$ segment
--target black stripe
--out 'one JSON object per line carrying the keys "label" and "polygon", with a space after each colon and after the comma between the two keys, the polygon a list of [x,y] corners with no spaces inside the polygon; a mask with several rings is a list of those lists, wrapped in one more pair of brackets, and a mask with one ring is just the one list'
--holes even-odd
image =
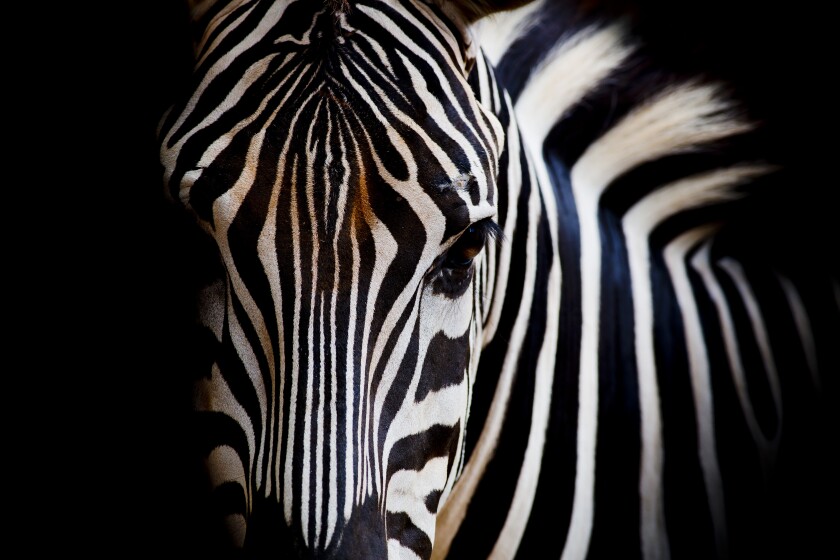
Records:
{"label": "black stripe", "polygon": [[630,273],[625,244],[618,219],[603,210],[599,213],[601,234],[600,323],[598,357],[599,368],[597,437],[595,475],[594,514],[590,553],[593,558],[610,556],[614,551],[623,550],[628,558],[636,557],[640,553],[639,528],[639,487],[641,443],[638,374],[635,358],[635,333]]}
{"label": "black stripe", "polygon": [[416,299],[412,298],[408,303],[397,321],[393,330],[386,343],[380,360],[375,371],[370,372],[374,379],[370,384],[369,395],[376,395],[390,358],[394,353],[396,344],[405,328],[411,328],[411,334],[408,344],[405,349],[383,403],[380,419],[373,436],[377,438],[379,449],[384,449],[385,442],[393,420],[405,401],[413,402],[408,390],[414,377],[419,351],[419,336],[420,321],[414,318],[414,325],[406,325],[416,304]]}
{"label": "black stripe", "polygon": [[557,248],[562,272],[560,316],[558,322],[558,336],[551,411],[543,454],[538,488],[517,558],[540,557],[546,549],[549,556],[560,557],[571,518],[576,470],[580,353],[580,342],[582,322],[579,224],[567,169],[557,157],[547,157],[546,161],[557,198],[559,244]]}
{"label": "black stripe", "polygon": [[440,390],[446,387],[460,384],[464,379],[470,356],[469,328],[461,337],[451,338],[442,332],[438,332],[429,343],[423,364],[420,379],[414,397],[415,402],[420,402],[431,392]]}
{"label": "black stripe", "polygon": [[576,3],[564,2],[546,2],[536,11],[530,15],[526,23],[528,27],[527,32],[518,36],[506,51],[496,67],[496,76],[509,92],[514,104],[522,92],[529,78],[544,58],[560,40],[589,25],[595,23],[597,19],[582,13]]}
{"label": "black stripe", "polygon": [[[534,398],[536,365],[544,338],[547,316],[546,296],[548,272],[553,254],[547,220],[543,215],[536,226],[538,242],[536,258],[537,271],[529,323],[521,354],[517,364],[518,375],[514,379],[508,408],[495,451],[469,505],[467,515],[450,548],[450,555],[454,558],[469,557],[488,557],[506,520],[520,474],[531,426],[533,402]],[[476,375],[476,385],[481,379],[481,370]],[[519,304],[519,298],[512,298]]]}
{"label": "black stripe", "polygon": [[688,361],[682,317],[662,253],[658,251],[651,251],[651,284],[654,312],[654,343],[662,422],[664,512],[672,558],[712,558],[716,555],[714,533],[708,499],[699,456],[695,401]]}

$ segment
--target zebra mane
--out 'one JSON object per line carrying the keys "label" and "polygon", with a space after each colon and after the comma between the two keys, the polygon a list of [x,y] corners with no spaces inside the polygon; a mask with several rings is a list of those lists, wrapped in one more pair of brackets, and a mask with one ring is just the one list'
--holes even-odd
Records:
{"label": "zebra mane", "polygon": [[325,7],[335,15],[346,13],[350,10],[350,0],[324,0]]}
{"label": "zebra mane", "polygon": [[[432,0],[438,4],[448,4],[460,11],[468,21],[474,21],[496,12],[513,9],[528,3],[533,0]],[[346,13],[351,9],[351,0],[323,0],[325,7],[335,15]]]}
{"label": "zebra mane", "polygon": [[459,10],[465,17],[468,21],[475,21],[491,14],[520,7],[531,2],[533,0],[452,0],[447,2]]}

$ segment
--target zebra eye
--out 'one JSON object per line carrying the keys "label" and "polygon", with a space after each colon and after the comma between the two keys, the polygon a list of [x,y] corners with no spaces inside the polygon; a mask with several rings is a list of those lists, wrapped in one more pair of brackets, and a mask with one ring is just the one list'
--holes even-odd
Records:
{"label": "zebra eye", "polygon": [[432,285],[433,293],[454,299],[461,297],[469,287],[474,274],[473,260],[484,248],[488,238],[502,239],[503,235],[500,227],[492,220],[488,218],[477,222],[465,229],[449,248],[447,252],[439,257],[431,268],[428,277]]}
{"label": "zebra eye", "polygon": [[465,230],[454,244],[448,250],[443,264],[445,268],[456,270],[470,267],[475,257],[480,253],[489,237],[498,238],[501,234],[501,229],[495,222],[488,218],[475,223],[471,225]]}

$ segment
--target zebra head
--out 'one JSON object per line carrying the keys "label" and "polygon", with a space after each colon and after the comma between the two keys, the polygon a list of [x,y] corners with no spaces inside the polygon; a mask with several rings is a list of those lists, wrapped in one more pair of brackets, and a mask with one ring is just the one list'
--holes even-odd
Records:
{"label": "zebra head", "polygon": [[222,271],[200,298],[200,315],[208,340],[208,369],[196,388],[196,406],[207,427],[206,464],[234,545],[267,547],[304,557],[430,557],[437,513],[463,468],[465,428],[492,288],[498,193],[497,174],[505,134],[498,118],[478,98],[469,76],[476,59],[469,43],[464,12],[437,2],[381,0],[342,2],[239,0],[199,3],[192,13],[201,30],[191,91],[163,119],[159,133],[165,181],[170,197],[184,205],[215,242]]}

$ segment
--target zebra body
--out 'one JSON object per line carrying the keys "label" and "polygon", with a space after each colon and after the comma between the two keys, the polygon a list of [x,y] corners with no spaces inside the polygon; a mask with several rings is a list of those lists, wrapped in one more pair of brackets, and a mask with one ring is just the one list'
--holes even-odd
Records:
{"label": "zebra body", "polygon": [[[624,21],[589,16],[561,2],[533,2],[499,14],[478,13],[472,3],[377,0],[352,2],[218,1],[193,5],[197,33],[195,77],[186,96],[162,120],[159,136],[168,194],[188,209],[212,241],[219,259],[199,296],[201,357],[195,395],[197,432],[226,546],[252,557],[291,554],[301,558],[588,557],[743,557],[757,535],[752,521],[782,451],[789,409],[818,403],[825,373],[838,365],[829,337],[839,331],[837,276],[794,275],[754,252],[736,227],[753,199],[784,181],[784,165],[763,150],[763,130],[719,82],[657,64]],[[497,3],[487,10],[513,8],[523,2]]]}

